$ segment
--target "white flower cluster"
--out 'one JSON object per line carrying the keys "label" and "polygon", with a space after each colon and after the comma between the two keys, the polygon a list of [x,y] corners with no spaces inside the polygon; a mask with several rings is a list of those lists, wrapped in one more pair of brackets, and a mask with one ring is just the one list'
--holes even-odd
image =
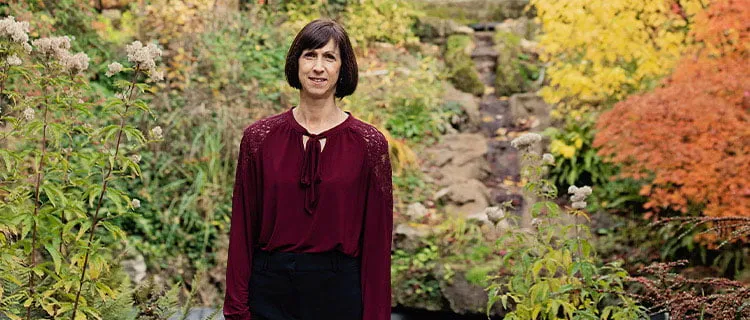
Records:
{"label": "white flower cluster", "polygon": [[68,70],[73,73],[78,73],[87,69],[89,64],[89,58],[84,52],[80,52],[73,55],[68,53],[64,54],[60,62],[64,67],[67,71]]}
{"label": "white flower cluster", "polygon": [[110,77],[122,71],[123,66],[119,63],[118,62],[114,62],[108,65],[108,70],[105,75],[108,77]]}
{"label": "white flower cluster", "polygon": [[54,37],[42,38],[32,41],[32,44],[38,48],[38,51],[49,58],[56,58],[64,68],[70,72],[77,73],[88,69],[90,59],[85,53],[81,52],[74,54],[69,53],[71,39],[67,36]]}
{"label": "white flower cluster", "polygon": [[584,186],[579,188],[574,185],[571,185],[568,190],[568,193],[573,195],[569,198],[572,202],[572,207],[575,209],[583,209],[588,205],[585,201],[586,197],[592,193],[592,188],[589,186]]}
{"label": "white flower cluster", "polygon": [[0,20],[0,35],[9,37],[15,42],[19,43],[24,44],[29,40],[28,34],[30,26],[28,22],[24,21],[15,21],[15,18],[13,16],[9,16]]}
{"label": "white flower cluster", "polygon": [[23,112],[23,118],[28,121],[30,121],[34,119],[35,114],[35,110],[31,108],[26,108]]}
{"label": "white flower cluster", "polygon": [[525,149],[530,147],[535,144],[540,142],[542,138],[540,134],[534,133],[526,133],[516,138],[511,141],[511,146],[517,149]]}
{"label": "white flower cluster", "polygon": [[17,66],[22,64],[22,61],[16,54],[9,56],[6,58],[6,62],[11,66]]}
{"label": "white flower cluster", "polygon": [[164,75],[162,71],[157,71],[155,59],[162,56],[162,50],[158,48],[155,44],[151,43],[145,46],[138,40],[126,46],[127,56],[128,54],[128,60],[136,64],[141,70],[147,70],[151,81],[159,81],[163,80]]}
{"label": "white flower cluster", "polygon": [[137,154],[135,154],[131,156],[131,160],[135,163],[139,163],[141,159],[141,156]]}
{"label": "white flower cluster", "polygon": [[132,199],[131,202],[132,207],[135,208],[140,208],[141,204],[139,199]]}
{"label": "white flower cluster", "polygon": [[70,48],[70,38],[67,36],[60,36],[56,37],[50,37],[42,38],[32,41],[32,43],[37,49],[41,54],[61,60],[68,52]]}
{"label": "white flower cluster", "polygon": [[152,128],[150,132],[151,132],[152,137],[153,137],[158,140],[161,140],[163,137],[163,132],[161,127],[159,126],[155,126],[157,127]]}

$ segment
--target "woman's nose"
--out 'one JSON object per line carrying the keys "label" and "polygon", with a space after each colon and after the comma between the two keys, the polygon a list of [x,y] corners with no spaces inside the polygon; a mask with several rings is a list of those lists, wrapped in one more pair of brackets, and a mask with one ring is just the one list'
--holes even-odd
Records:
{"label": "woman's nose", "polygon": [[322,72],[324,68],[323,69],[323,64],[322,59],[316,59],[314,64],[313,66],[313,70],[317,72]]}

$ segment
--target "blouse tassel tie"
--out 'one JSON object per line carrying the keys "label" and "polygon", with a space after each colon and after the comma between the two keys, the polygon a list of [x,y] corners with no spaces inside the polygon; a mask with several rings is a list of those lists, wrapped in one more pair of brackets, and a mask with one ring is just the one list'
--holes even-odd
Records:
{"label": "blouse tassel tie", "polygon": [[301,180],[300,181],[303,188],[307,188],[305,195],[305,210],[307,214],[312,215],[314,210],[317,205],[319,198],[318,184],[322,181],[320,174],[319,162],[320,154],[322,150],[320,142],[321,139],[325,139],[325,137],[320,135],[310,134],[305,147],[305,153],[303,157],[303,163]]}

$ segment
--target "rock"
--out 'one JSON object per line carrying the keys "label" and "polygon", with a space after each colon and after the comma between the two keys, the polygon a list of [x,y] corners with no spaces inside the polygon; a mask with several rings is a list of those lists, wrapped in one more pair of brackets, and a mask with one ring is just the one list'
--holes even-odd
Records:
{"label": "rock", "polygon": [[455,121],[454,125],[461,131],[476,131],[481,123],[481,115],[479,109],[479,98],[478,98],[472,94],[461,91],[457,89],[453,86],[447,83],[444,86],[443,102],[448,103],[454,103],[458,104],[464,114],[461,118]]}
{"label": "rock", "polygon": [[478,212],[482,212],[489,204],[488,198],[489,194],[489,190],[479,181],[475,179],[471,179],[464,182],[452,185],[439,191],[435,195],[435,199],[445,202],[445,212],[451,215],[465,217]]}
{"label": "rock", "polygon": [[505,217],[505,213],[503,209],[499,207],[495,206],[493,207],[487,207],[484,212],[483,212],[489,221],[496,225]]}
{"label": "rock", "polygon": [[397,247],[406,250],[416,250],[419,248],[423,247],[422,239],[431,235],[433,231],[431,226],[423,224],[409,223],[397,224],[394,231],[395,237],[394,236],[395,247]]}
{"label": "rock", "polygon": [[495,49],[498,53],[495,72],[495,91],[498,96],[509,96],[512,94],[527,91],[529,84],[529,80],[524,76],[525,72],[525,66],[519,58],[521,54],[520,43],[522,38],[515,33],[504,31],[498,31],[495,35]]}
{"label": "rock", "polygon": [[133,282],[137,285],[143,281],[146,276],[147,267],[145,263],[144,257],[139,253],[135,258],[121,261],[121,265],[123,269],[129,276]]}
{"label": "rock", "polygon": [[536,28],[530,20],[525,17],[523,17],[516,19],[507,19],[499,24],[495,25],[495,31],[503,31],[515,34],[516,35],[521,38],[526,38],[528,39],[533,38],[533,33]]}
{"label": "rock", "polygon": [[429,213],[428,209],[423,205],[420,203],[411,203],[407,208],[406,216],[408,216],[410,220],[414,221],[419,220],[420,220],[426,215]]}
{"label": "rock", "polygon": [[473,29],[467,26],[461,25],[450,19],[446,19],[430,16],[422,16],[424,17],[419,17],[415,28],[417,36],[424,40],[431,40],[437,42],[442,42],[447,36],[458,34],[471,35],[475,32]]}
{"label": "rock", "polygon": [[510,99],[510,112],[513,119],[527,119],[532,117],[539,122],[532,127],[533,131],[542,131],[551,125],[550,114],[552,106],[546,103],[541,97],[534,93],[521,93],[512,95]]}
{"label": "rock", "polygon": [[[440,283],[441,291],[443,295],[449,303],[450,309],[454,312],[459,314],[476,313],[484,314],[486,310],[488,299],[487,293],[482,286],[476,285],[468,282],[465,276],[464,272],[458,272],[451,278],[450,282],[442,281]],[[503,315],[506,313],[499,302],[492,307],[491,315]]]}
{"label": "rock", "polygon": [[474,34],[474,30],[468,26],[460,25],[454,23],[449,30],[450,34],[461,34],[472,35]]}
{"label": "rock", "polygon": [[445,145],[449,150],[454,152],[451,163],[454,165],[463,165],[471,161],[484,156],[487,152],[487,147],[486,138],[480,134],[473,134],[464,133],[450,136],[445,136],[441,144]]}
{"label": "rock", "polygon": [[464,133],[445,135],[440,143],[428,149],[425,153],[430,164],[439,168],[432,172],[437,184],[441,186],[447,186],[453,184],[460,183],[470,179],[485,179],[489,173],[489,166],[484,157],[487,152],[487,142],[485,137],[480,134]]}

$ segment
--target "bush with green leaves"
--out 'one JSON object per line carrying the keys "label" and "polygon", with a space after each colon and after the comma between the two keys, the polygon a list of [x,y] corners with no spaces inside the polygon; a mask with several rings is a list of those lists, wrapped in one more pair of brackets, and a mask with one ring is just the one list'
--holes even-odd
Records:
{"label": "bush with green leaves", "polygon": [[455,87],[459,90],[477,95],[484,93],[485,87],[480,79],[473,61],[471,58],[471,52],[473,41],[471,37],[467,35],[452,35],[447,38],[445,48],[444,56],[447,69],[449,74],[448,78]]}
{"label": "bush with green leaves", "polygon": [[[570,187],[572,206],[564,210],[553,200],[557,198],[557,189],[551,181],[544,179],[546,164],[555,163],[551,154],[540,155],[532,150],[541,139],[541,135],[528,133],[513,140],[510,144],[522,153],[521,176],[527,180],[524,190],[530,198],[539,200],[531,204],[531,228],[508,228],[498,242],[499,247],[507,251],[503,261],[510,275],[506,277],[494,277],[490,279],[487,314],[495,303],[501,302],[504,308],[512,309],[504,319],[636,319],[646,314],[625,291],[623,284],[629,274],[616,263],[600,266],[595,252],[588,239],[590,235],[588,227],[577,219],[588,218],[584,210],[587,205],[586,198],[592,191],[590,187]],[[570,224],[564,224],[565,218],[575,220]],[[504,219],[509,219],[511,215],[505,215]]]}
{"label": "bush with green leaves", "polygon": [[[145,46],[137,41],[127,47],[129,67],[113,61],[109,66],[106,76],[116,76],[116,96],[86,101],[91,89],[82,73],[90,65],[86,53],[70,53],[71,39],[66,36],[42,38],[29,42],[29,25],[10,16],[0,20],[0,123],[4,128],[0,134],[0,232],[0,313],[12,319],[69,318],[77,320],[86,318],[135,319],[138,311],[130,301],[129,281],[116,263],[127,244],[126,234],[116,224],[121,217],[137,214],[141,201],[127,193],[126,186],[141,175],[139,152],[150,142],[161,139],[163,132],[159,126],[151,127],[148,136],[130,123],[136,114],[151,114],[151,109],[141,97],[151,86],[144,81],[160,81],[164,75],[155,67],[162,50],[152,44]],[[165,296],[157,293],[155,301]]]}
{"label": "bush with green leaves", "polygon": [[515,93],[525,92],[533,89],[533,84],[541,76],[538,63],[535,58],[523,52],[520,47],[521,37],[511,32],[500,30],[493,35],[496,50],[498,53],[496,67],[495,87],[497,96],[509,96]]}
{"label": "bush with green leaves", "polygon": [[617,166],[604,162],[592,145],[595,133],[594,128],[596,115],[592,113],[584,113],[575,110],[564,121],[562,128],[552,127],[546,128],[543,134],[550,138],[549,152],[556,158],[555,165],[549,168],[549,178],[559,188],[564,188],[571,185],[596,185],[601,187],[595,189],[593,195],[594,200],[589,208],[593,211],[603,209],[614,211],[633,213],[643,212],[642,204],[646,201],[644,196],[638,195],[642,182],[631,179],[611,179],[617,175],[618,170]]}

